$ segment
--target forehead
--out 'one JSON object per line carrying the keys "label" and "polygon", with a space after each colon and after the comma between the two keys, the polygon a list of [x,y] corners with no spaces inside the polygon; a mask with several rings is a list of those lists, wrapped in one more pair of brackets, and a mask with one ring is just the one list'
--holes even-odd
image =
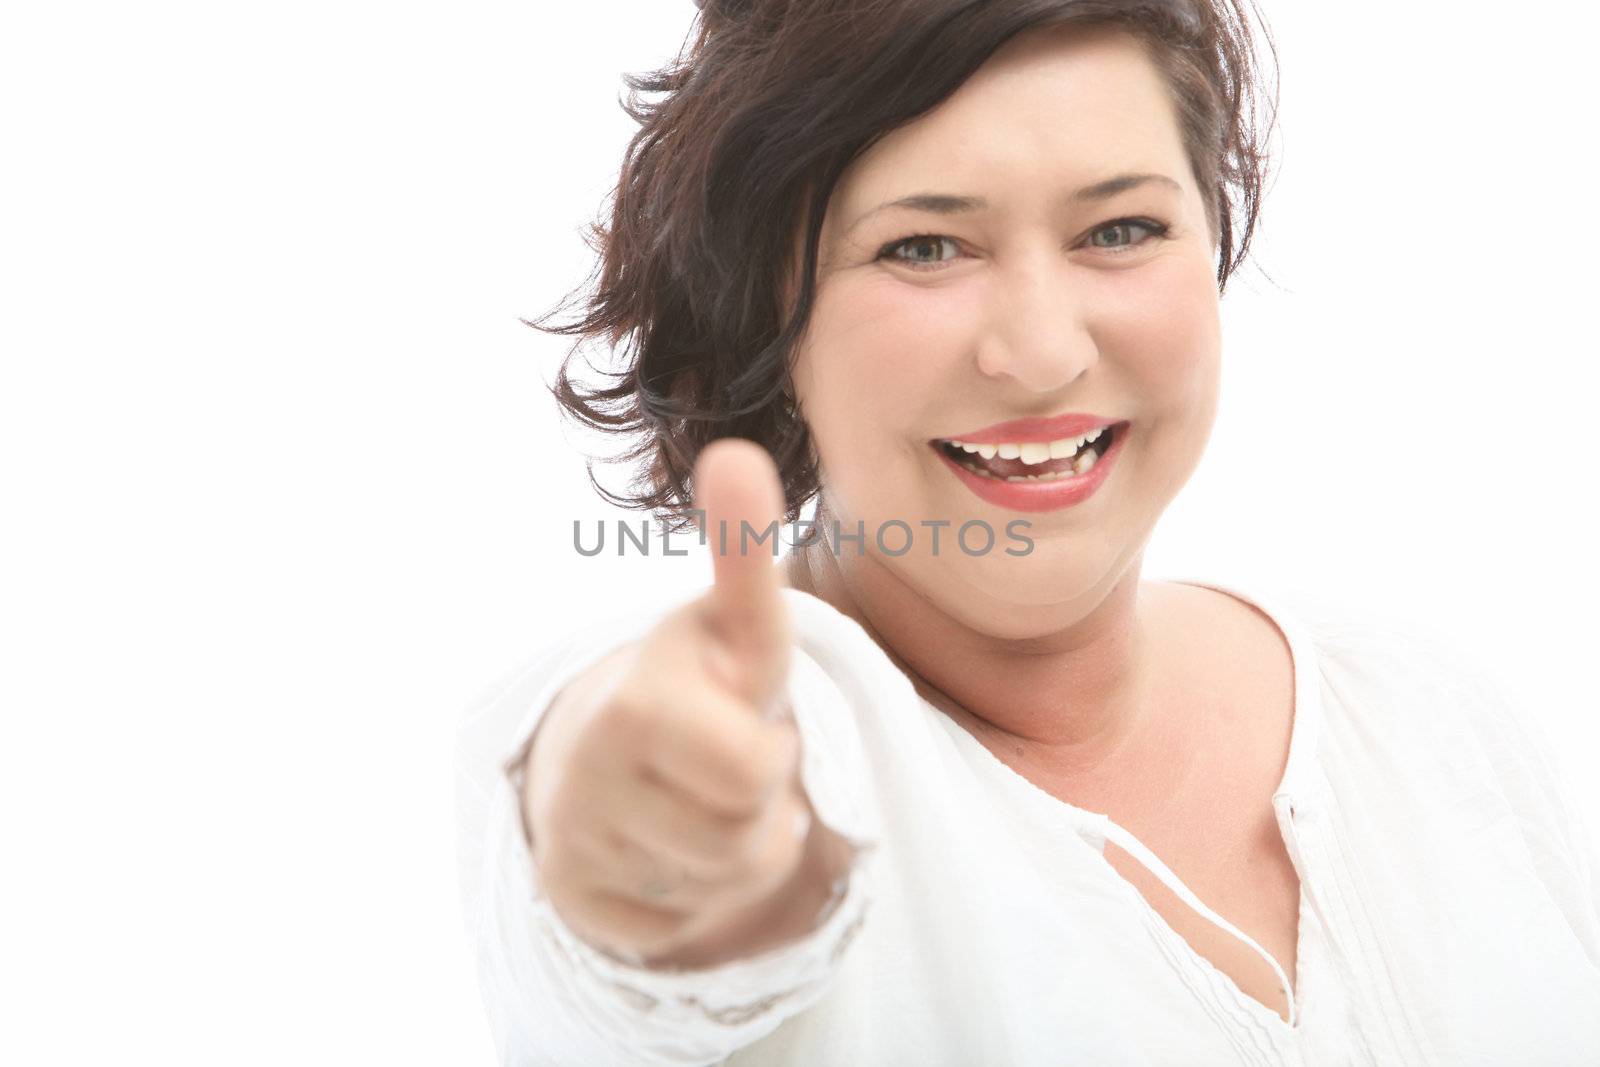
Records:
{"label": "forehead", "polygon": [[1181,180],[1186,169],[1181,134],[1163,77],[1139,38],[1115,28],[1068,25],[1031,31],[1009,41],[937,108],[882,138],[851,164],[836,187],[829,225],[842,228],[879,204],[927,185],[950,191],[982,193],[985,187],[1047,180],[1052,197],[1120,171],[1164,171]]}

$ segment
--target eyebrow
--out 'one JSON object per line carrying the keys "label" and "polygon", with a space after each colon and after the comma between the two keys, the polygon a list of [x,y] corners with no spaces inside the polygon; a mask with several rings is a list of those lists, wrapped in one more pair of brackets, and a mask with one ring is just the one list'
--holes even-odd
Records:
{"label": "eyebrow", "polygon": [[[933,193],[918,193],[884,203],[868,211],[857,219],[846,232],[852,231],[868,218],[884,210],[895,208],[905,208],[943,215],[952,215],[987,209],[988,201],[980,197]],[[1108,199],[1130,189],[1151,183],[1161,184],[1181,191],[1181,184],[1166,175],[1155,173],[1124,173],[1080,188],[1067,198],[1069,203],[1089,203]]]}

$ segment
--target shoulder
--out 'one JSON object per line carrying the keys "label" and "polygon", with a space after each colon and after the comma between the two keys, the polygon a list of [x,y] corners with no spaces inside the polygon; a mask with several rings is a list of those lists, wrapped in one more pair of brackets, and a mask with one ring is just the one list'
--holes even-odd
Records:
{"label": "shoulder", "polygon": [[1345,605],[1301,595],[1283,601],[1315,659],[1326,727],[1344,741],[1347,754],[1358,746],[1399,770],[1420,760],[1472,778],[1480,786],[1487,778],[1524,816],[1563,818],[1568,806],[1565,777],[1542,719],[1519,701],[1507,675],[1477,649],[1458,642],[1425,621],[1406,615],[1358,612]]}
{"label": "shoulder", "polygon": [[786,588],[783,594],[792,614],[793,648],[787,690],[806,749],[828,752],[830,762],[858,783],[865,781],[873,752],[887,751],[908,753],[917,733],[930,733],[929,718],[918,713],[918,698],[910,681],[857,621],[810,593]]}
{"label": "shoulder", "polygon": [[1509,694],[1511,690],[1495,664],[1423,620],[1399,612],[1370,609],[1302,588],[1242,589],[1230,583],[1194,583],[1208,585],[1248,601],[1275,624],[1289,642],[1297,676],[1296,699],[1310,706],[1301,708],[1325,758],[1335,755],[1403,768],[1416,767],[1419,761],[1459,765],[1476,773],[1514,771],[1517,765],[1542,767],[1541,749],[1547,747],[1536,721],[1531,723]]}
{"label": "shoulder", "polygon": [[1458,725],[1497,714],[1503,682],[1492,665],[1426,621],[1400,613],[1366,609],[1302,590],[1274,591],[1269,597],[1274,618],[1294,639],[1320,681],[1324,693],[1340,710],[1382,709],[1392,715],[1436,719],[1442,717]]}
{"label": "shoulder", "polygon": [[1370,767],[1399,779],[1413,797],[1424,782],[1439,788],[1451,810],[1485,825],[1497,808],[1513,820],[1529,861],[1595,962],[1600,967],[1600,837],[1577,801],[1572,779],[1539,713],[1524,704],[1498,665],[1414,618],[1360,615],[1303,599],[1295,609],[1310,640],[1316,645],[1329,730],[1340,746],[1336,760],[1366,760]]}
{"label": "shoulder", "polygon": [[784,588],[783,596],[791,613],[796,653],[813,662],[838,683],[856,688],[911,690],[910,682],[860,623],[818,596],[798,589]]}

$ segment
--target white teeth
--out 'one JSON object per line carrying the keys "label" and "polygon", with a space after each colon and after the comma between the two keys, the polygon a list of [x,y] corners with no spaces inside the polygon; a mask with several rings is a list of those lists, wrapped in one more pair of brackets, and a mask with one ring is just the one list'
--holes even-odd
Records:
{"label": "white teeth", "polygon": [[1049,444],[1050,458],[1066,458],[1074,455],[1085,446],[1096,441],[1103,431],[1101,427],[1081,437],[1056,440]]}
{"label": "white teeth", "polygon": [[1075,457],[1081,452],[1087,455],[1086,447],[1096,441],[1105,430],[1104,426],[1079,437],[1061,439],[1046,443],[1039,442],[992,444],[972,444],[950,439],[949,444],[968,454],[975,454],[984,459],[992,459],[997,455],[1002,459],[1020,459],[1024,464],[1035,465],[1049,460]]}
{"label": "white teeth", "polygon": [[1059,480],[1080,477],[1092,469],[1100,456],[1089,445],[1097,441],[1106,428],[1102,427],[1077,438],[1067,438],[1047,443],[1037,442],[993,444],[971,444],[951,439],[946,444],[965,453],[987,460],[998,456],[1002,459],[1020,459],[1025,465],[1038,465],[1054,459],[1071,459],[1065,469],[1036,474],[1001,476],[971,463],[961,464],[976,474],[1010,482]]}

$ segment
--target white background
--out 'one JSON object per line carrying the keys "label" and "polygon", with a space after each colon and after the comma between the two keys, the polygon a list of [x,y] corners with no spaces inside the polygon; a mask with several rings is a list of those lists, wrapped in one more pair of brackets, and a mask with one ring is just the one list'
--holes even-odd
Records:
{"label": "white background", "polygon": [[[0,1062],[36,1064],[490,1063],[492,1055],[457,911],[451,803],[452,728],[464,705],[570,619],[704,581],[706,560],[581,559],[571,550],[571,520],[608,519],[543,388],[566,344],[520,326],[584,280],[591,265],[578,231],[599,209],[632,128],[617,105],[622,72],[651,69],[675,52],[695,12],[689,0],[566,4],[277,2],[13,5],[0,36],[0,330],[0,487],[3,491],[0,993]],[[1377,615],[1413,620],[1489,662],[1557,743],[1591,827],[1600,826],[1592,603],[1600,593],[1589,409],[1596,389],[1592,10],[1567,6],[1486,21],[1378,0],[1322,5],[1269,1],[1284,69],[1280,175],[1268,198],[1261,258],[1276,282],[1249,271],[1229,286],[1223,410],[1204,465],[1164,520],[1146,571],[1302,588]]]}

